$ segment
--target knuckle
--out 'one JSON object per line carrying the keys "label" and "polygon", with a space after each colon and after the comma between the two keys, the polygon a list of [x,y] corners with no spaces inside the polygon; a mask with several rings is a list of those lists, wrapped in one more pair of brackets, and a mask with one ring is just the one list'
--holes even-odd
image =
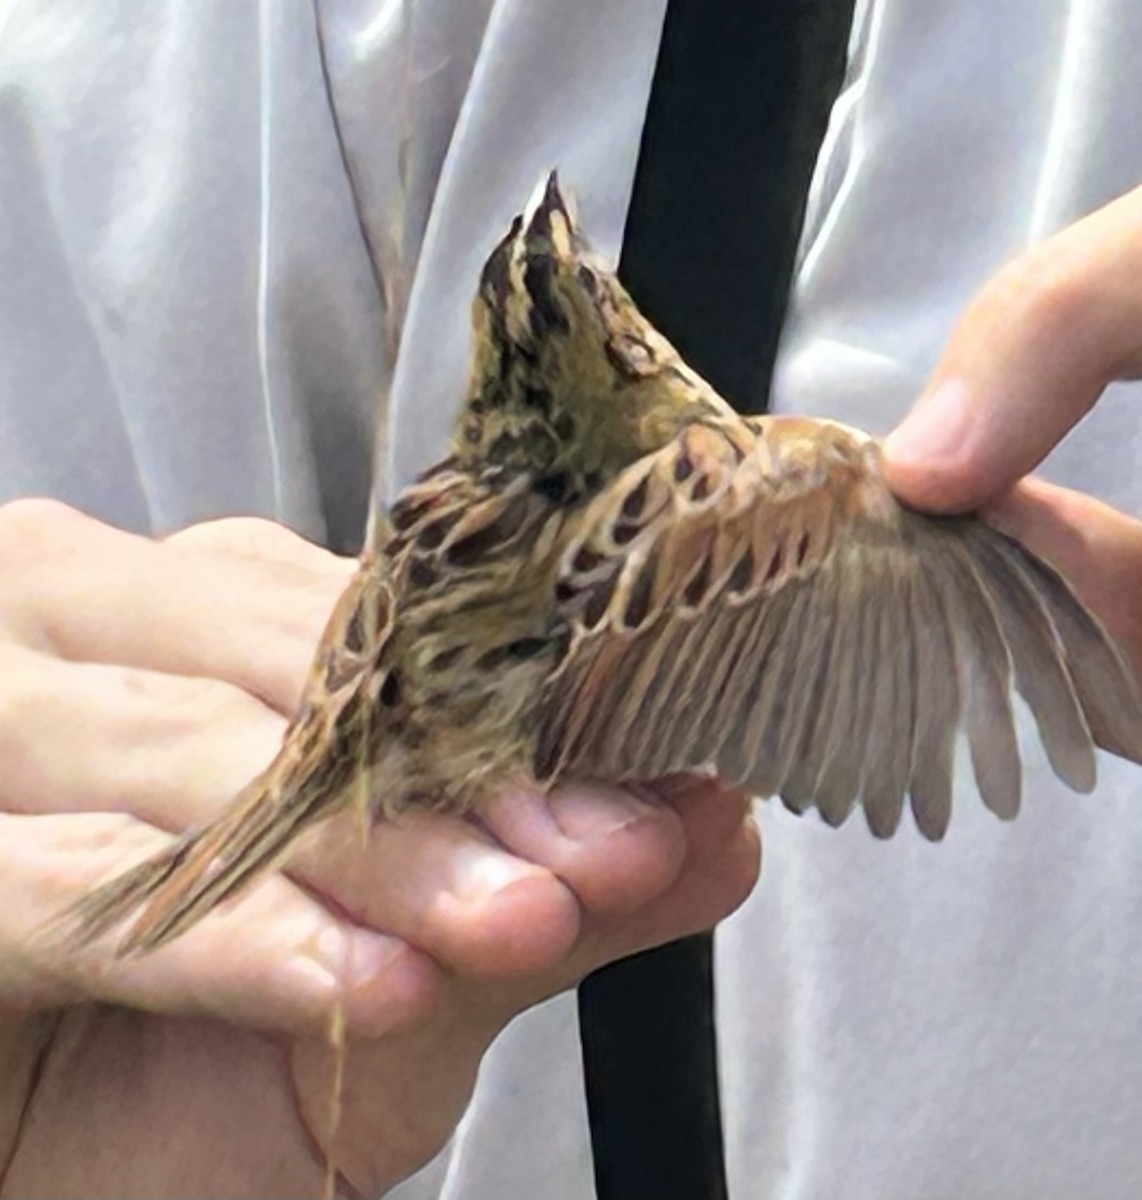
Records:
{"label": "knuckle", "polygon": [[264,567],[311,570],[326,557],[332,560],[333,556],[287,527],[268,519],[248,516],[221,518],[189,526],[168,536],[164,541],[176,549],[238,556],[259,563]]}
{"label": "knuckle", "polygon": [[223,727],[248,728],[253,718],[261,715],[260,703],[242,689],[222,680],[207,676],[180,675],[127,666],[108,667],[102,689],[106,706],[141,720],[146,717],[154,735],[158,735],[156,723],[171,737],[184,737],[192,733]]}
{"label": "knuckle", "polygon": [[0,545],[6,553],[36,554],[41,547],[71,538],[89,519],[77,510],[59,500],[43,497],[28,497],[14,500],[0,506]]}
{"label": "knuckle", "polygon": [[276,545],[281,528],[267,519],[255,517],[223,517],[187,526],[168,535],[164,540],[167,544],[182,547],[214,548],[232,550],[252,549],[270,542]]}
{"label": "knuckle", "polygon": [[331,578],[341,579],[356,567],[356,560],[336,555],[285,526],[269,519],[248,516],[221,518],[190,526],[169,535],[162,542],[174,552],[226,557],[244,560],[246,565],[268,580],[291,586]]}

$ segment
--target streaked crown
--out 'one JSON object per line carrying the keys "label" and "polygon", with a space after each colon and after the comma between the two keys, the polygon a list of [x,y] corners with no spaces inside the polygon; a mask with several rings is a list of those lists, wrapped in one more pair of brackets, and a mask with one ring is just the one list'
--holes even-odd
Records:
{"label": "streaked crown", "polygon": [[641,315],[611,269],[594,254],[553,171],[490,254],[483,270],[473,309],[475,352],[468,399],[458,424],[454,449],[459,459],[518,466],[544,478],[553,494],[571,496],[591,493],[618,470],[668,441],[686,420],[695,419],[694,406],[724,414],[725,406]]}

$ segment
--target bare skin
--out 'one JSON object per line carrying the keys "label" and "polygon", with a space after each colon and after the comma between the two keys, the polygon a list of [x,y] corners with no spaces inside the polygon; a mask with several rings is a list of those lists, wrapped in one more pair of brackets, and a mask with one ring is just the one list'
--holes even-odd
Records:
{"label": "bare skin", "polygon": [[[213,811],[270,757],[303,681],[311,647],[350,566],[265,522],[229,521],[198,527],[158,545],[105,528],[57,505],[22,502],[0,510],[0,752],[6,768],[0,796],[0,1110],[1,1196],[315,1195],[320,1191],[330,1055],[325,1033],[335,998],[346,1004],[350,1053],[337,1155],[350,1188],[378,1195],[441,1147],[465,1107],[482,1052],[516,1013],[618,955],[716,923],[750,891],[760,862],[758,836],[740,797],[707,783],[677,781],[652,799],[623,792],[504,796],[471,821],[423,815],[373,830],[365,846],[349,822],[323,831],[291,868],[153,957],[111,967],[61,958],[33,936],[43,918],[126,860]],[[941,512],[986,506],[1033,549],[1058,563],[1142,666],[1142,620],[1131,611],[1142,580],[1142,523],[1088,498],[1023,477],[1090,408],[1110,380],[1142,374],[1142,190],[1093,215],[1007,266],[969,306],[925,395],[885,448],[891,482],[903,500]]]}

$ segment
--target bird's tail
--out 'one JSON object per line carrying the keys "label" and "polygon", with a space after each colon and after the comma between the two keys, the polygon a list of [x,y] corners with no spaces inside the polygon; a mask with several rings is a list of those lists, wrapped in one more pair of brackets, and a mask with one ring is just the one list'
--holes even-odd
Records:
{"label": "bird's tail", "polygon": [[257,876],[280,863],[301,833],[350,805],[357,807],[366,830],[371,809],[375,723],[373,716],[385,676],[374,669],[391,622],[392,604],[382,566],[368,556],[336,605],[315,658],[299,712],[273,762],[234,797],[217,819],[182,836],[169,848],[109,881],[64,912],[52,927],[69,945],[80,948],[126,924],[131,926],[118,948],[121,956],[155,949],[180,935]]}
{"label": "bird's tail", "polygon": [[201,829],[188,832],[170,847],[96,889],[63,913],[58,925],[70,945],[84,947],[130,921],[130,926],[117,951],[124,956],[153,950],[179,936],[257,876],[279,864],[300,834],[348,803],[349,798],[341,780],[331,781],[323,771],[304,771],[297,759],[287,756],[288,745],[270,767],[241,791],[219,817]]}

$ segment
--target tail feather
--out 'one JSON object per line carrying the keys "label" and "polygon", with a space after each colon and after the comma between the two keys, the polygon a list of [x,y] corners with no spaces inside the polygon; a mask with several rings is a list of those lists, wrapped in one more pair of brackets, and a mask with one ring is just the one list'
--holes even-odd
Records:
{"label": "tail feather", "polygon": [[[279,865],[299,835],[354,802],[365,816],[370,810],[374,732],[372,717],[382,679],[373,666],[391,614],[383,579],[372,564],[364,565],[335,609],[317,656],[301,712],[270,767],[246,786],[214,821],[183,836],[168,849],[103,885],[63,914],[62,921],[70,945],[84,946],[135,919],[118,948],[119,955],[145,953],[173,940],[263,872]],[[353,645],[354,636],[366,638],[364,648]]]}
{"label": "tail feather", "polygon": [[101,938],[120,924],[155,892],[182,864],[193,843],[194,834],[186,834],[166,850],[121,873],[60,914],[52,924],[53,931],[60,933],[70,948],[79,949]]}
{"label": "tail feather", "polygon": [[242,791],[224,813],[201,830],[189,832],[171,847],[97,889],[62,915],[69,941],[76,946],[87,945],[129,921],[133,914],[139,913],[116,949],[120,957],[149,952],[175,939],[265,871],[279,864],[302,830],[329,816],[336,798],[307,780],[293,786],[284,781],[273,781],[273,768]]}

